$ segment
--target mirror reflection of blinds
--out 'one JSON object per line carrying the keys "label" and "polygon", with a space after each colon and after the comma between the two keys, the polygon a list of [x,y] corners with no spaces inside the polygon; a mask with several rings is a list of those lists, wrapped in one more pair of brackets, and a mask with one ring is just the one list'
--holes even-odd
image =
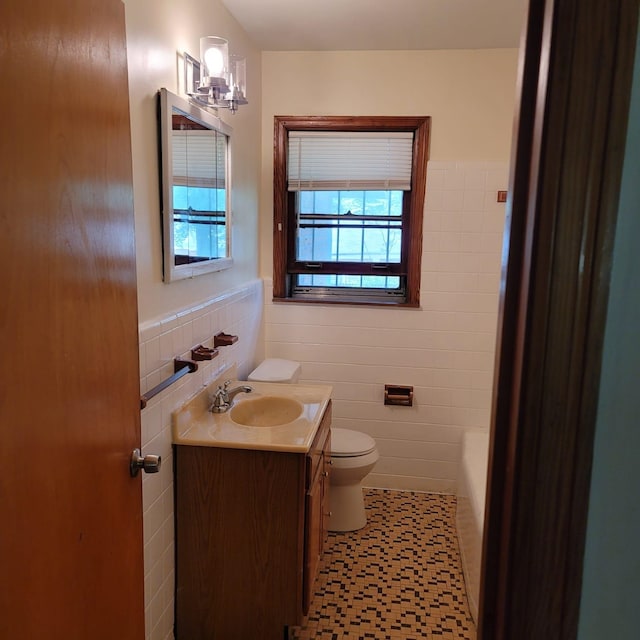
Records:
{"label": "mirror reflection of blinds", "polygon": [[173,178],[174,185],[182,186],[205,187],[220,189],[225,189],[225,171],[226,137],[213,131],[191,130],[174,130],[172,134]]}
{"label": "mirror reflection of blinds", "polygon": [[411,179],[413,144],[413,132],[370,132],[290,131],[288,137],[288,191],[353,190],[400,190],[407,191],[411,189]]}

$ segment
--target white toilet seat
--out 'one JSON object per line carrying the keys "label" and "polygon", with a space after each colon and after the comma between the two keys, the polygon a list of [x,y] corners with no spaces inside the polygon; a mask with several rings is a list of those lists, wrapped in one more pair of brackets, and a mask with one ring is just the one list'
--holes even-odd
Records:
{"label": "white toilet seat", "polygon": [[329,487],[329,494],[330,514],[328,527],[329,531],[342,532],[358,530],[366,525],[366,514],[361,483],[364,478],[374,467],[379,458],[379,453],[374,439],[364,433],[347,429],[331,428],[331,469]]}
{"label": "white toilet seat", "polygon": [[375,439],[364,433],[347,429],[335,428],[331,428],[331,458],[344,458],[364,456],[373,452],[376,447]]}
{"label": "white toilet seat", "polygon": [[[342,470],[353,470],[364,469],[367,467],[375,465],[379,458],[379,453],[376,449],[367,454],[350,456],[331,456],[331,462],[333,471]],[[333,483],[339,483],[339,475],[337,478],[335,472],[333,475]],[[362,471],[362,477],[366,476],[367,471]]]}

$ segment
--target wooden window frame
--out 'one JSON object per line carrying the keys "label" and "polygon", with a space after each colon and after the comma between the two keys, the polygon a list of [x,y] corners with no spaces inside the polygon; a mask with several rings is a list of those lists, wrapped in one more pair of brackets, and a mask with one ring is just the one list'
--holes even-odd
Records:
{"label": "wooden window frame", "polygon": [[[420,279],[426,175],[429,147],[431,118],[427,116],[274,116],[274,216],[273,239],[273,299],[277,301],[334,304],[360,304],[412,307],[419,307]],[[295,262],[294,243],[290,241],[292,220],[290,209],[294,202],[287,190],[287,159],[288,137],[290,131],[410,131],[414,133],[414,140],[412,161],[411,192],[408,209],[408,225],[405,233],[403,224],[403,251],[407,251],[406,295],[403,301],[364,299],[360,296],[343,295],[338,299],[295,298],[291,296],[289,263]]]}

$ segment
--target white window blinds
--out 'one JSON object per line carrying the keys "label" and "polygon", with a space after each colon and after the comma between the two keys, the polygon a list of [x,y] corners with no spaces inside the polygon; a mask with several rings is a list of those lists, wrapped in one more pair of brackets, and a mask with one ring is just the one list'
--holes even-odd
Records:
{"label": "white window blinds", "polygon": [[173,178],[175,186],[203,187],[225,189],[225,178],[226,136],[213,131],[193,130],[173,130],[172,137]]}
{"label": "white window blinds", "polygon": [[344,132],[290,131],[288,138],[288,191],[313,190],[411,190],[413,132]]}

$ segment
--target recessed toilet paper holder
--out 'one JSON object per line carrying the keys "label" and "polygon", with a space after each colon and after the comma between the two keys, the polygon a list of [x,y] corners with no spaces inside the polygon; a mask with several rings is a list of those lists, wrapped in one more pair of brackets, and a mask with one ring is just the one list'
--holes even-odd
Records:
{"label": "recessed toilet paper holder", "polygon": [[413,386],[405,385],[392,385],[386,384],[384,394],[384,405],[407,406],[413,406]]}

